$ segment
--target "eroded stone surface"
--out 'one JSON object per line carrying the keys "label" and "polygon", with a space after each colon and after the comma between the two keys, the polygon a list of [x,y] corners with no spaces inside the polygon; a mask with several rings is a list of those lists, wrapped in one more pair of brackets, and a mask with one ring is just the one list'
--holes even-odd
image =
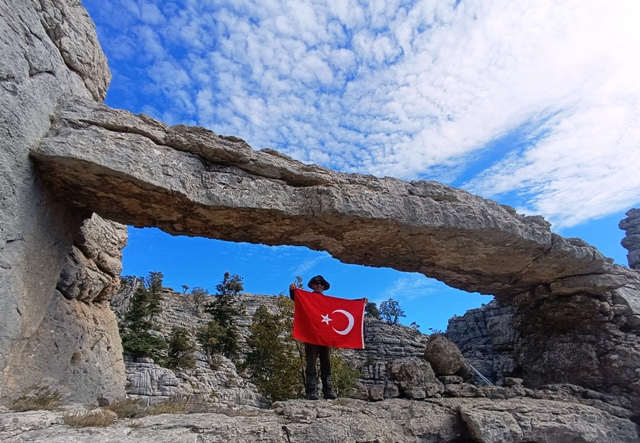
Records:
{"label": "eroded stone surface", "polygon": [[472,374],[472,370],[455,344],[442,335],[437,334],[432,336],[427,340],[424,358],[430,363],[437,375],[443,376],[458,375],[466,378],[470,378]]}
{"label": "eroded stone surface", "polygon": [[[254,151],[240,139],[220,136],[201,128],[169,127],[160,122],[94,103],[104,97],[110,76],[88,15],[76,0],[43,0],[36,2],[9,0],[0,3],[0,115],[2,135],[0,142],[0,287],[0,359],[2,400],[18,395],[21,388],[37,382],[61,388],[68,398],[86,402],[106,393],[121,395],[124,372],[115,319],[105,306],[108,284],[96,270],[117,270],[113,256],[73,245],[82,224],[93,210],[107,219],[137,226],[157,226],[169,233],[271,244],[291,244],[326,250],[342,261],[422,273],[461,289],[494,295],[512,307],[513,371],[521,373],[524,385],[535,386],[551,382],[570,382],[617,396],[640,417],[637,331],[640,327],[640,286],[637,272],[613,264],[585,242],[553,235],[542,217],[522,217],[510,208],[434,182],[411,182],[340,173],[297,162],[272,150]],[[385,401],[378,412],[356,406],[374,419],[359,423],[349,416],[330,429],[323,420],[337,412],[304,404],[290,413],[297,421],[275,426],[245,421],[239,425],[220,417],[220,438],[232,441],[263,434],[312,441],[321,431],[338,441],[369,439],[384,422],[382,418],[392,407]],[[457,415],[462,403],[446,405],[444,410],[416,411],[405,404],[387,427],[407,441],[463,438],[465,429]],[[531,427],[532,417],[520,418],[508,411],[512,418],[507,434],[553,441],[571,425]],[[399,394],[399,386],[382,381],[389,370],[387,362],[369,364],[375,400]],[[212,426],[198,422],[181,429],[180,425],[156,426],[148,438],[177,440]],[[583,422],[600,424],[601,416],[591,412],[567,434],[585,442],[599,437]],[[467,423],[479,439],[491,439],[484,415],[469,411]],[[479,394],[463,384],[447,384],[444,393]],[[627,442],[628,421],[609,434]],[[73,429],[58,428],[48,441],[71,436]],[[391,339],[378,346],[385,351],[402,349]],[[420,339],[407,339],[411,358]],[[116,440],[125,441],[131,429],[120,429]],[[505,391],[496,389],[485,395],[506,396]],[[37,172],[28,153],[40,163]],[[516,396],[526,388],[509,388]],[[73,266],[64,268],[68,256]]]}
{"label": "eroded stone surface", "polygon": [[449,320],[445,336],[455,343],[467,361],[484,376],[494,383],[499,382],[505,377],[512,376],[521,376],[522,369],[518,368],[514,359],[516,344],[519,336],[513,328],[513,315],[515,308],[511,306],[505,306],[493,300],[485,306],[467,311],[463,316],[457,316]]}
{"label": "eroded stone surface", "polygon": [[68,257],[57,284],[58,291],[68,299],[76,299],[86,302],[107,302],[113,297],[120,287],[119,281],[122,270],[122,250],[126,244],[127,238],[126,226],[103,219],[95,214],[85,221],[75,237],[72,250]]}

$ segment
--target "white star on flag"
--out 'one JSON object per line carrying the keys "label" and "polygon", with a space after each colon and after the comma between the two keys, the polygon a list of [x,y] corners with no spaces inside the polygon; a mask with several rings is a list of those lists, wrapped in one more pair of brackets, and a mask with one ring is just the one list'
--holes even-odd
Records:
{"label": "white star on flag", "polygon": [[328,326],[329,324],[329,322],[333,320],[330,318],[329,317],[328,313],[327,315],[322,315],[323,318],[321,322],[323,322],[327,324]]}

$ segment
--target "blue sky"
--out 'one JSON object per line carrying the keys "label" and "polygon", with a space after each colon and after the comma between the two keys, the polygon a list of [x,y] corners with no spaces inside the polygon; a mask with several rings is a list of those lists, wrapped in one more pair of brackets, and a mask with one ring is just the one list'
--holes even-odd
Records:
{"label": "blue sky", "polygon": [[[582,238],[624,266],[627,252],[619,245],[624,233],[617,226],[627,210],[640,205],[640,51],[640,2],[599,0],[473,1],[416,1],[298,0],[294,1],[82,0],[94,21],[113,76],[106,102],[113,107],[148,114],[167,123],[205,126],[218,134],[242,137],[255,149],[273,148],[299,160],[343,171],[396,177],[407,180],[436,180],[515,207],[521,213],[543,215],[561,236]],[[489,301],[492,297],[462,293],[420,275],[341,264],[325,253],[287,246],[271,247],[169,236],[155,229],[130,229],[129,245],[124,250],[124,274],[145,275],[150,271],[163,271],[167,285],[181,291],[181,284],[213,290],[226,271],[243,276],[247,293],[278,294],[299,274],[307,279],[320,272],[332,283],[331,295],[353,298],[365,296],[378,303],[392,297],[406,310],[405,324],[417,321],[423,331],[446,328],[447,318]]]}

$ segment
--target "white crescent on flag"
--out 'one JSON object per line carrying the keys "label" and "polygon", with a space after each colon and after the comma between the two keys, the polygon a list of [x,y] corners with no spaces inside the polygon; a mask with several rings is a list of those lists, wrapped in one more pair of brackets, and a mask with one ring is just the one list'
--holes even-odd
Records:
{"label": "white crescent on flag", "polygon": [[347,311],[339,309],[340,310],[333,310],[332,314],[337,312],[340,313],[344,314],[347,318],[349,323],[348,324],[347,328],[343,330],[337,330],[334,328],[332,328],[335,332],[341,335],[345,335],[349,333],[352,329],[354,325],[354,318],[352,314]]}

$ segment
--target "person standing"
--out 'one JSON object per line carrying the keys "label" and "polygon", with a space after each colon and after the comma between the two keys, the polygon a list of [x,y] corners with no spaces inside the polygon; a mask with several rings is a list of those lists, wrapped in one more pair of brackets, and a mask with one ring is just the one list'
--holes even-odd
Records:
{"label": "person standing", "polygon": [[[312,344],[304,342],[306,363],[305,374],[305,398],[309,400],[318,400],[317,383],[317,376],[316,361],[320,358],[320,369],[322,384],[323,399],[336,399],[337,397],[333,390],[331,378],[331,364],[330,359],[331,347]],[[315,294],[322,295],[324,291],[330,289],[330,284],[320,275],[316,275],[309,280],[308,285]],[[294,290],[298,288],[294,282],[289,286],[290,292],[290,299],[295,300]]]}

